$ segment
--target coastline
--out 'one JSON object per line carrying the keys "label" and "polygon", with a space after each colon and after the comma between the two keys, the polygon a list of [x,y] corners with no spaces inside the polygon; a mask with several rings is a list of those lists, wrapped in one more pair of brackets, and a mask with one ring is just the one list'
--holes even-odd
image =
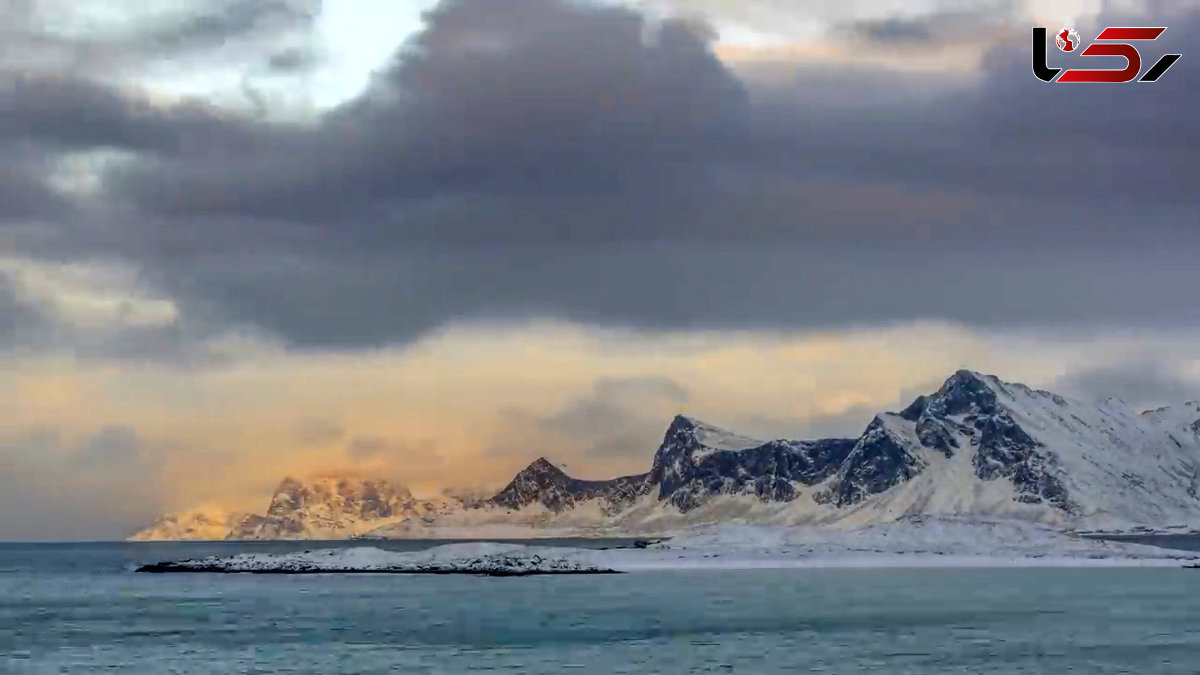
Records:
{"label": "coastline", "polygon": [[669,540],[603,548],[547,546],[525,543],[476,542],[443,544],[417,551],[390,551],[368,545],[285,553],[244,553],[164,564],[177,568],[164,571],[351,573],[368,572],[419,573],[437,570],[447,573],[497,573],[504,576],[555,571],[561,573],[594,573],[599,570],[626,572],[682,570],[752,570],[822,568],[1020,568],[1073,567],[1178,567],[1200,563],[1200,552],[1090,538],[1024,522],[920,518],[851,530],[726,525],[683,533]]}

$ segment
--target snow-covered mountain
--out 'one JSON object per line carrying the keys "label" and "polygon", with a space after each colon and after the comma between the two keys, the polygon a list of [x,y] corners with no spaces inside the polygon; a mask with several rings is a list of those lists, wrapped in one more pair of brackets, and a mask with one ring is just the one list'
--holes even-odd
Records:
{"label": "snow-covered mountain", "polygon": [[232,530],[244,527],[246,522],[261,517],[246,513],[225,511],[219,508],[198,508],[164,515],[155,520],[151,525],[130,537],[130,541],[224,540]]}
{"label": "snow-covered mountain", "polygon": [[302,480],[288,477],[279,484],[264,515],[198,510],[164,516],[146,529],[132,536],[130,540],[197,539],[215,540],[220,539],[248,540],[261,539],[344,539],[396,522],[427,516],[462,507],[461,503],[437,500],[417,500],[407,489],[384,480],[334,476],[321,476]]}
{"label": "snow-covered mountain", "polygon": [[556,512],[571,508],[580,503],[594,500],[599,502],[604,513],[612,515],[619,512],[645,493],[646,474],[629,476],[603,481],[588,481],[571,478],[561,469],[544,458],[540,458],[518,473],[509,484],[489,500],[490,505],[507,509],[519,509],[536,504]]}
{"label": "snow-covered mountain", "polygon": [[289,477],[280,482],[264,517],[245,521],[242,527],[231,529],[229,539],[337,539],[356,535],[391,522],[417,517],[449,508],[447,504],[416,500],[408,489],[383,480],[332,476],[300,480]]}
{"label": "snow-covered mountain", "polygon": [[916,515],[1014,518],[1075,527],[1163,526],[1200,523],[1200,401],[1139,413],[1115,398],[1090,404],[966,370],[954,374],[935,392],[918,398],[903,411],[876,415],[858,438],[760,441],[723,430],[690,417],[677,416],[670,424],[646,473],[606,480],[580,480],[541,457],[516,475],[499,493],[483,501],[418,502],[406,490],[378,481],[283,481],[265,516],[240,517],[229,529],[230,538],[310,538],[360,535],[391,537],[510,537],[664,533],[681,527],[726,522],[851,526],[890,522]]}
{"label": "snow-covered mountain", "polygon": [[1200,405],[1193,403],[1140,413],[1114,398],[1093,405],[966,370],[954,373],[936,392],[920,397],[901,412],[878,414],[857,439],[756,441],[681,415],[673,419],[647,473],[603,482],[573,479],[543,459],[524,470],[491,503],[512,510],[537,509],[541,527],[577,522],[584,510],[598,516],[592,526],[643,533],[696,524],[727,521],[841,524],[849,525],[888,522],[916,514],[974,515],[1025,519],[1064,525],[1114,526],[1200,522]]}

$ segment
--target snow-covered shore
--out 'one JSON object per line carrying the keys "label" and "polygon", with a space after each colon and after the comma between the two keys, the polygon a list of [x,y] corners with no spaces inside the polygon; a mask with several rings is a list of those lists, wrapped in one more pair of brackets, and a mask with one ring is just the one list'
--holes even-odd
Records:
{"label": "snow-covered shore", "polygon": [[640,548],[597,550],[488,543],[452,544],[417,552],[390,552],[367,546],[284,554],[246,554],[148,566],[141,571],[156,572],[344,573],[366,572],[515,575],[538,574],[579,574],[686,569],[779,569],[821,567],[869,568],[904,567],[1063,567],[1180,566],[1200,562],[1200,553],[1089,538],[1022,521],[980,521],[919,517],[895,523],[848,530],[785,527],[719,526],[688,532],[670,540]]}
{"label": "snow-covered shore", "polygon": [[480,542],[439,546],[425,551],[410,553],[391,552],[368,546],[281,554],[244,554],[222,557],[218,556],[186,561],[154,563],[142,566],[136,571],[151,573],[246,573],[269,574],[371,573],[446,574],[469,574],[495,576],[517,576],[563,574],[593,574],[616,573],[613,569],[598,566],[564,553],[573,553],[576,549],[557,550],[521,545]]}
{"label": "snow-covered shore", "polygon": [[766,527],[718,526],[693,532],[640,551],[606,551],[606,562],[621,570],[682,568],[753,569],[820,567],[1021,567],[1178,566],[1200,561],[1200,553],[1083,537],[1026,521],[986,521],[925,517],[913,517],[897,522],[848,530],[817,527]]}

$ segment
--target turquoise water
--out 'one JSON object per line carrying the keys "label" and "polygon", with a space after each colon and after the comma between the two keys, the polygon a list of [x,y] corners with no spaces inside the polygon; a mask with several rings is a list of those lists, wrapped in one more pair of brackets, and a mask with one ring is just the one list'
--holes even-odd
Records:
{"label": "turquoise water", "polygon": [[[248,548],[243,544],[170,544],[0,545],[0,673],[114,672],[129,673],[461,673],[468,672],[561,673],[1200,673],[1200,571],[1183,569],[1069,570],[810,570],[737,572],[661,572],[606,576],[505,578],[403,576],[284,576],[133,575],[128,568],[135,563]],[[255,549],[296,549],[296,544],[267,544]]]}

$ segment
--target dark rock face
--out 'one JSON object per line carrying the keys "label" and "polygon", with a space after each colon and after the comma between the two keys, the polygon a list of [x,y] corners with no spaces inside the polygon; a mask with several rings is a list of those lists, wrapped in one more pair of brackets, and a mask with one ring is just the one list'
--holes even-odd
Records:
{"label": "dark rock face", "polygon": [[[920,397],[900,415],[906,419],[916,422],[916,432],[922,446],[942,451],[949,457],[958,449],[957,434],[968,435],[975,450],[973,461],[975,473],[982,480],[1010,479],[1019,494],[1018,500],[1027,503],[1048,503],[1069,513],[1075,513],[1077,509],[1061,480],[1057,476],[1057,458],[1021,428],[1003,406],[996,392],[1011,393],[1000,381],[967,371],[958,371],[933,395]],[[1048,396],[1061,406],[1065,402],[1047,392],[1029,392]]]}
{"label": "dark rock face", "polygon": [[922,415],[941,418],[962,415],[991,415],[999,411],[999,404],[995,393],[980,376],[969,371],[961,370],[950,377],[936,393],[928,398],[928,403]]}
{"label": "dark rock face", "polygon": [[[1045,503],[1072,514],[1078,510],[1061,478],[1057,457],[1018,425],[1003,402],[1017,395],[1045,397],[1058,405],[1067,405],[1060,397],[964,370],[956,372],[933,394],[921,396],[900,413],[877,416],[859,438],[806,441],[779,440],[758,444],[732,436],[687,417],[677,416],[669,426],[648,473],[605,481],[579,481],[541,459],[519,474],[492,502],[510,509],[538,502],[557,512],[589,499],[603,499],[606,513],[617,513],[641,496],[651,493],[685,512],[697,508],[716,495],[754,495],[766,503],[796,500],[802,488],[830,482],[812,497],[819,502],[840,507],[853,506],[913,478],[928,465],[918,451],[932,450],[951,458],[969,443],[975,475],[982,480],[1010,479],[1023,503]],[[736,448],[724,446],[727,437],[737,441]]]}
{"label": "dark rock face", "polygon": [[754,447],[735,450],[708,448],[698,438],[699,423],[679,415],[671,424],[655,456],[650,475],[651,482],[657,485],[660,501],[668,501],[685,512],[701,505],[712,496],[722,494],[753,494],[765,501],[791,501],[797,497],[796,484],[808,486],[817,484],[834,474],[855,445],[853,440],[837,439],[808,442],[773,441]]}
{"label": "dark rock face", "polygon": [[555,512],[566,510],[583,501],[598,499],[604,502],[603,509],[605,513],[612,514],[624,509],[639,497],[650,492],[646,474],[623,477],[605,481],[586,481],[573,478],[544,458],[540,458],[518,473],[506,487],[488,501],[497,506],[509,509],[517,509],[537,503]]}
{"label": "dark rock face", "polygon": [[1058,464],[1057,457],[1051,452],[1047,451],[1014,422],[1006,412],[987,418],[980,418],[974,423],[979,432],[973,464],[976,475],[983,480],[994,480],[1001,477],[1010,479],[1019,494],[1018,500],[1025,503],[1048,503],[1068,513],[1076,513],[1078,509],[1061,480],[1056,476]]}
{"label": "dark rock face", "polygon": [[818,501],[839,506],[850,506],[889,489],[894,486],[915,476],[925,464],[908,451],[900,439],[887,430],[884,420],[877,416],[857,442],[838,471],[836,480],[830,490],[817,495]]}
{"label": "dark rock face", "polygon": [[958,442],[951,430],[960,431],[960,426],[929,416],[922,416],[917,422],[915,429],[919,440],[923,446],[939,450],[948,458],[952,456],[959,446]]}
{"label": "dark rock face", "polygon": [[584,501],[601,499],[603,511],[608,514],[618,513],[642,496],[656,492],[659,500],[668,502],[685,512],[701,505],[717,494],[753,494],[765,501],[791,501],[798,495],[795,484],[816,485],[834,474],[855,446],[855,440],[842,439],[808,442],[774,441],[740,450],[719,449],[707,446],[701,441],[702,424],[680,415],[671,424],[655,456],[650,472],[606,481],[586,481],[573,478],[543,458],[536,461],[522,471],[502,490],[489,501],[496,506],[513,509],[538,503],[554,511],[562,511]]}

